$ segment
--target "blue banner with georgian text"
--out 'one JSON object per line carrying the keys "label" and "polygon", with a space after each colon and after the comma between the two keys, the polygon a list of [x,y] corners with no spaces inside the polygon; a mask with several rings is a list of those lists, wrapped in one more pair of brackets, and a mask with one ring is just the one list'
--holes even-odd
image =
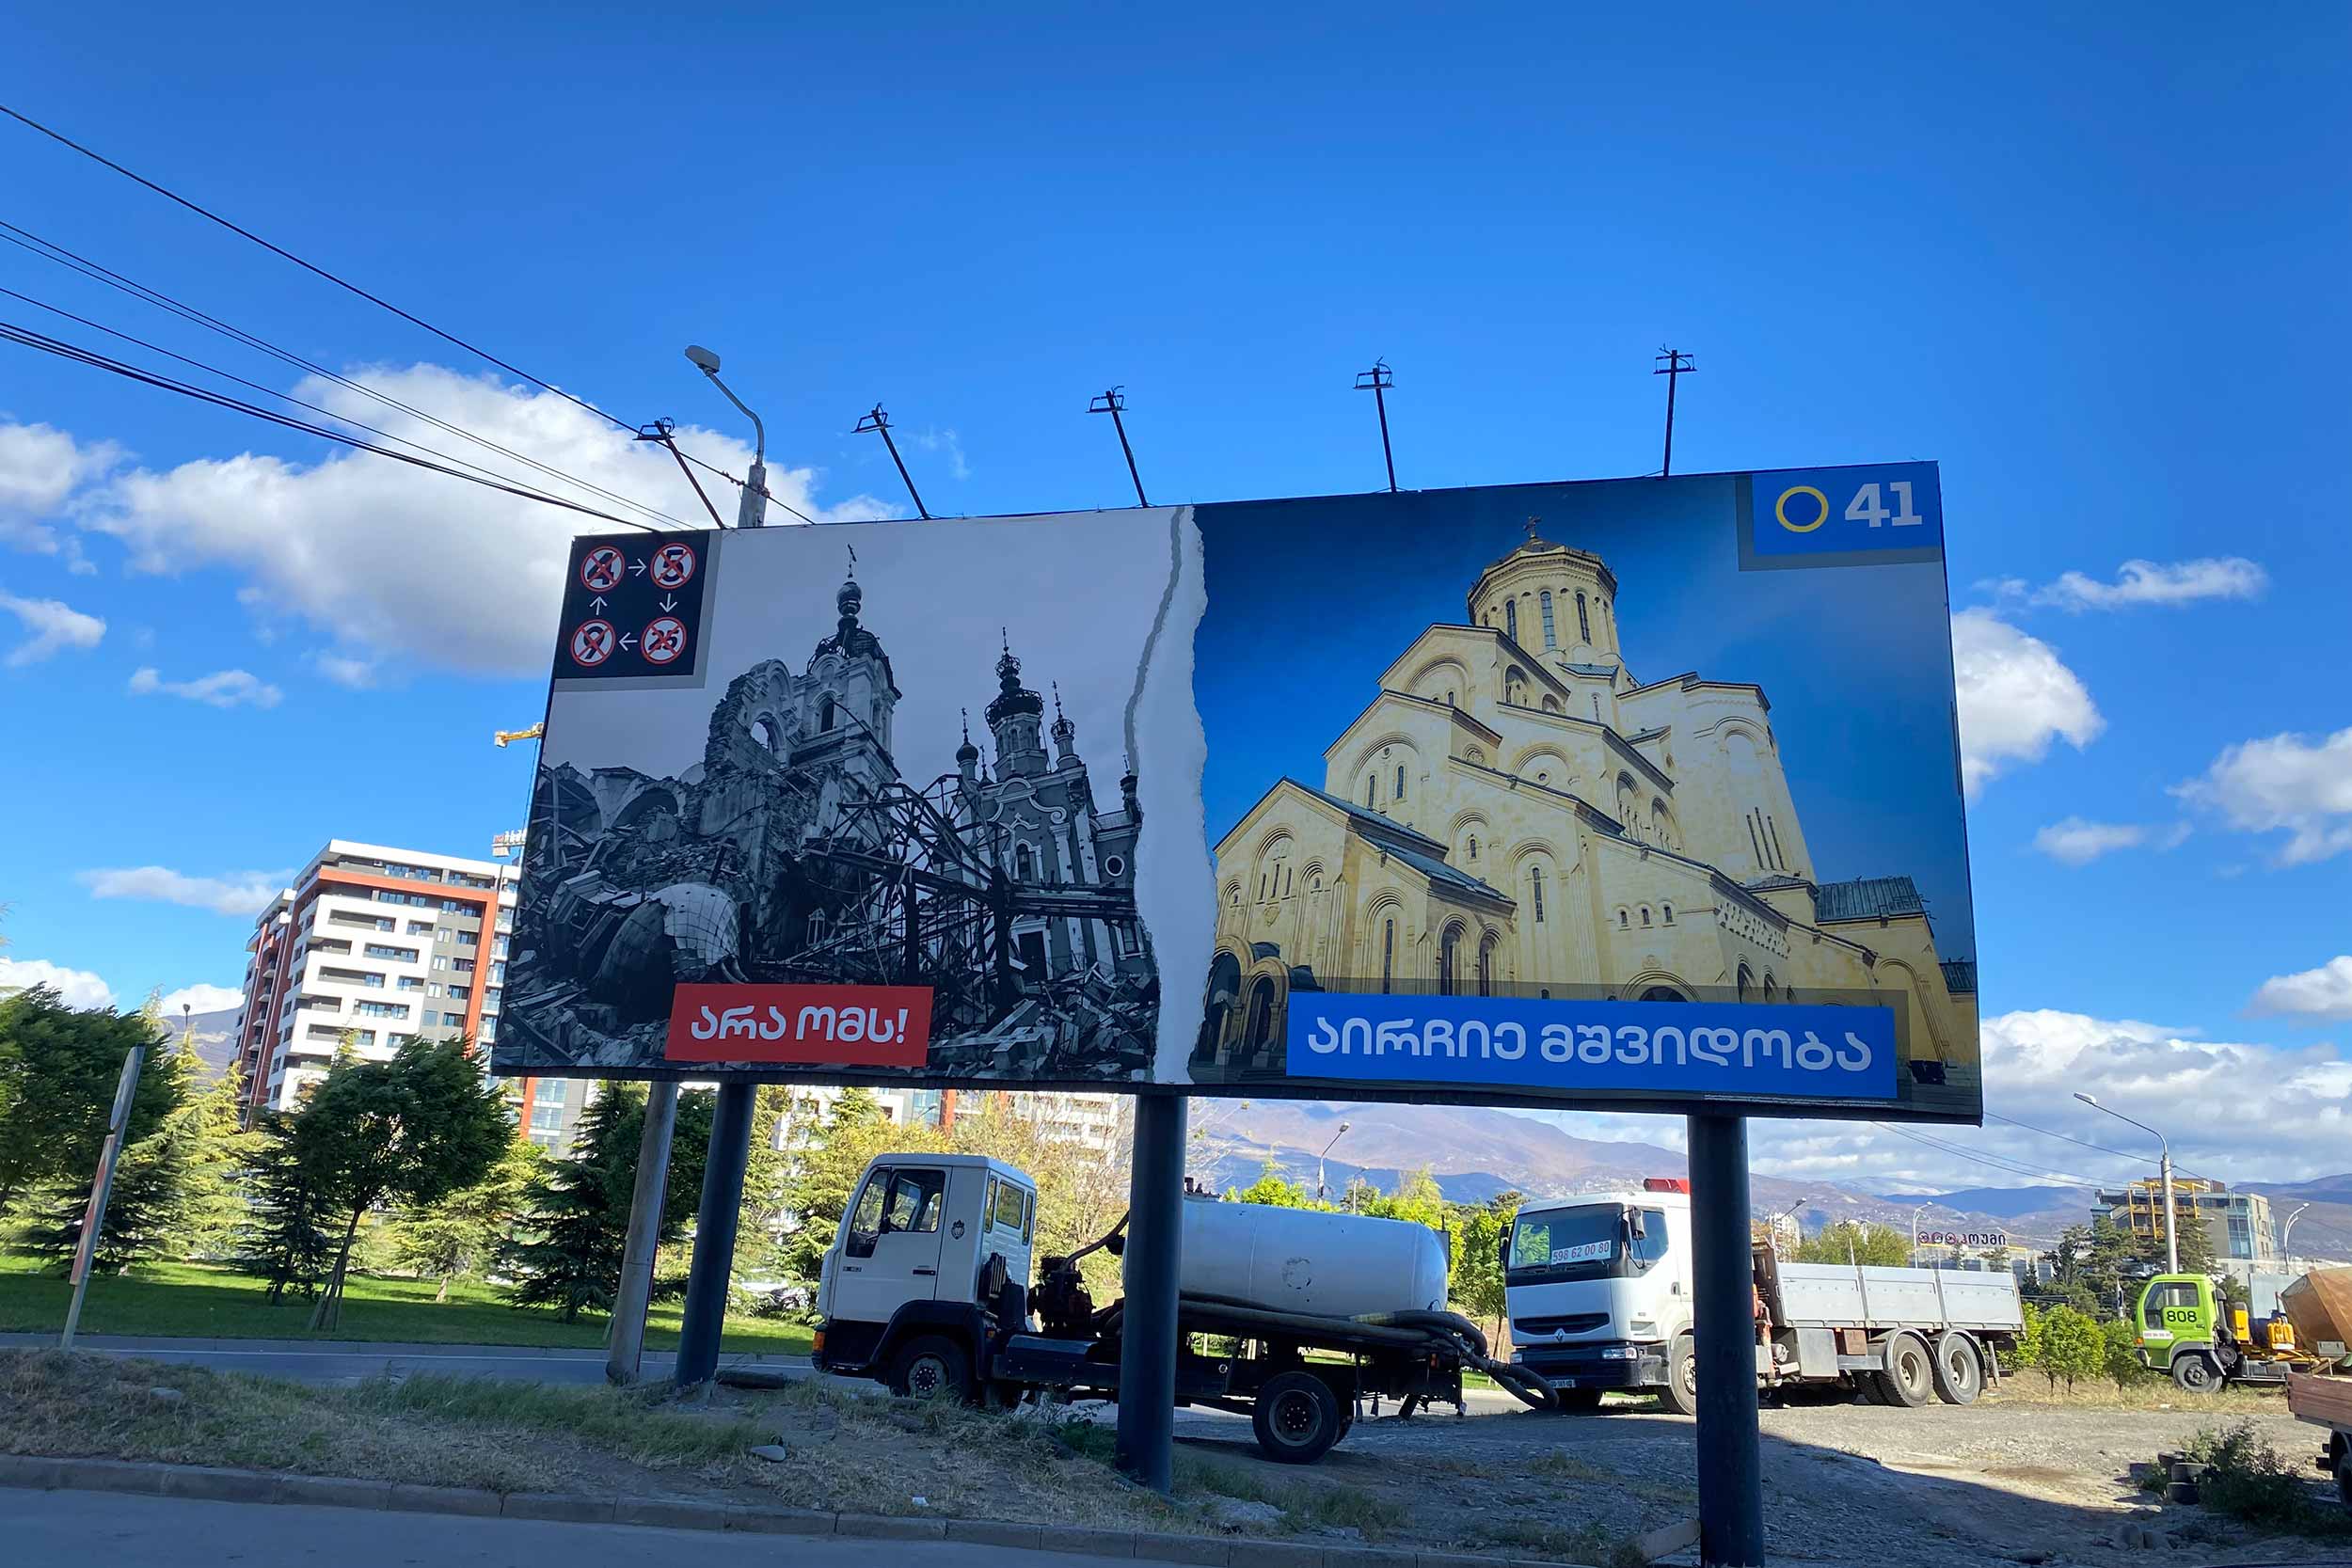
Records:
{"label": "blue banner with georgian text", "polygon": [[1893,1101],[1897,1093],[1896,1026],[1890,1006],[1605,1002],[1294,991],[1289,1002],[1285,1071],[1293,1078],[1348,1079],[1435,1087],[1509,1085],[1569,1096],[1597,1089],[1680,1097]]}

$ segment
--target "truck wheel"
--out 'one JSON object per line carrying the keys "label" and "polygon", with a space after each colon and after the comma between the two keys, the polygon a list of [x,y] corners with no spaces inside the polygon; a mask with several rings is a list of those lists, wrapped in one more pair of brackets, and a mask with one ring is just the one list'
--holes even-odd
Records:
{"label": "truck wheel", "polygon": [[1977,1346],[1967,1334],[1949,1330],[1935,1340],[1932,1371],[1935,1395],[1950,1405],[1965,1405],[1973,1403],[1982,1390],[1984,1374]]}
{"label": "truck wheel", "polygon": [[1696,1416],[1696,1379],[1693,1339],[1686,1334],[1673,1341],[1668,1359],[1666,1383],[1660,1389],[1660,1402],[1664,1408],[1678,1415]]}
{"label": "truck wheel", "polygon": [[1343,1427],[1339,1402],[1326,1383],[1312,1373],[1295,1370],[1275,1374],[1261,1388],[1252,1403],[1252,1424],[1259,1445],[1268,1457],[1279,1463],[1307,1464],[1316,1461],[1336,1443]]}
{"label": "truck wheel", "polygon": [[946,1396],[967,1403],[972,1398],[974,1381],[970,1356],[959,1342],[940,1336],[924,1336],[912,1340],[894,1356],[888,1376],[888,1386],[898,1396],[921,1399]]}
{"label": "truck wheel", "polygon": [[2335,1480],[2341,1502],[2348,1513],[2352,1513],[2352,1447],[2344,1447],[2344,1439],[2340,1436],[2335,1440],[2342,1449],[2335,1465]]}
{"label": "truck wheel", "polygon": [[1603,1401],[1603,1391],[1598,1389],[1565,1388],[1554,1390],[1557,1410],[1561,1413],[1592,1413],[1600,1410]]}
{"label": "truck wheel", "polygon": [[2175,1356],[2171,1364],[2171,1376],[2177,1386],[2185,1392],[2201,1395],[2217,1393],[2222,1387],[2224,1380],[2219,1370],[2211,1358],[2201,1352],[2186,1352]]}
{"label": "truck wheel", "polygon": [[1935,1399],[1935,1362],[1924,1342],[1915,1335],[1904,1330],[1894,1337],[1887,1351],[1888,1368],[1875,1374],[1882,1402],[1904,1408],[1920,1408]]}

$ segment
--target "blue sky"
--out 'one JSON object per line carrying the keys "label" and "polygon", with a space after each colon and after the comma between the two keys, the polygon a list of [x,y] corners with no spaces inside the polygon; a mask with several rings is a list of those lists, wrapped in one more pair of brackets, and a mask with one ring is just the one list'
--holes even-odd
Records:
{"label": "blue sky", "polygon": [[[905,7],[880,18],[573,8],[562,22],[471,7],[378,19],[256,6],[231,30],[185,8],[49,10],[12,22],[6,101],[635,423],[673,415],[687,446],[740,473],[747,432],[677,352],[706,341],[769,427],[776,493],[823,517],[904,512],[895,472],[855,417],[883,400],[934,512],[980,514],[1118,504],[1129,495],[1113,436],[1085,400],[1116,382],[1153,500],[1327,494],[1379,483],[1377,432],[1351,373],[1387,356],[1400,481],[1415,488],[1641,473],[1657,466],[1660,342],[1691,351],[1675,455],[1682,472],[1931,457],[1942,462],[1951,579],[1991,760],[1968,810],[1987,1016],[2015,1016],[2013,1053],[2160,1114],[2195,1093],[2214,1157],[2340,1169],[2350,1129],[2348,882],[2352,638],[2341,607],[2352,549],[2344,448],[2352,150],[2342,116],[2352,21],[2338,8],[2145,8],[2118,22],[2018,7],[1957,16],[1720,8],[1647,17],[1189,8],[1180,17]],[[335,835],[476,851],[521,818],[529,757],[487,739],[538,717],[564,518],[0,343],[0,706],[16,741],[0,779],[6,958],[94,974],[117,995],[237,980],[246,920],[220,911]],[[594,421],[12,123],[0,123],[0,217],[382,388],[681,517],[700,505],[654,451],[608,440]],[[289,390],[294,372],[4,245],[0,284]],[[1772,1149],[1788,1169],[1891,1174],[1921,1149],[1838,1129]],[[2205,1112],[2249,1083],[2295,1085],[2292,1131]],[[2079,1133],[2058,1082],[2020,1070],[2005,1114]],[[2065,1171],[2066,1148],[1987,1131],[1982,1148]],[[0,319],[98,343],[99,334],[0,297]],[[381,408],[370,422],[453,447]]]}

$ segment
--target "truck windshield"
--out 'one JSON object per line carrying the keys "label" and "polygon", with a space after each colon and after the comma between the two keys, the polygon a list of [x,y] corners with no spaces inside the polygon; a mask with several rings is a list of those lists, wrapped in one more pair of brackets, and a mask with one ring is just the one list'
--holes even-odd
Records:
{"label": "truck windshield", "polygon": [[1611,1274],[1625,1235],[1624,1209],[1610,1203],[1521,1214],[1515,1225],[1506,1267],[1506,1283],[1597,1277]]}

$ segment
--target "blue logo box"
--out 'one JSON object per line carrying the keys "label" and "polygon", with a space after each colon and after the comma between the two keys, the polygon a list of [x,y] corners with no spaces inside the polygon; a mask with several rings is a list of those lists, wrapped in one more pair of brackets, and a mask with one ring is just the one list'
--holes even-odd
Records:
{"label": "blue logo box", "polygon": [[1915,560],[1942,552],[1943,528],[1938,474],[1934,463],[1756,472],[1752,475],[1748,545],[1756,557],[1875,556],[1900,553]]}

